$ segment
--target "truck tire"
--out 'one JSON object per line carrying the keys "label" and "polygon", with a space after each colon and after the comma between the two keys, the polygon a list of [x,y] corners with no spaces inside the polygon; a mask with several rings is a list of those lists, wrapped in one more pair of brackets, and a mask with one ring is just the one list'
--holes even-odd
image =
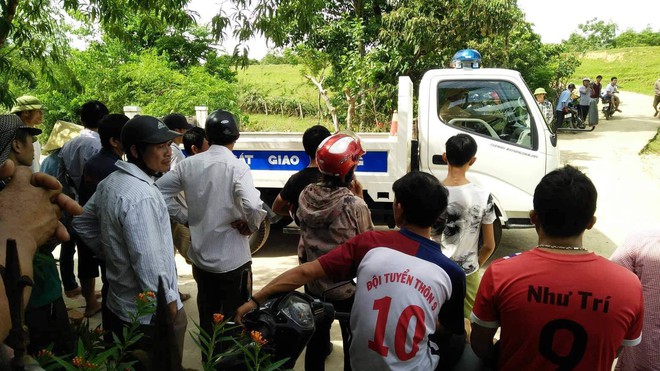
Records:
{"label": "truck tire", "polygon": [[270,231],[270,220],[266,217],[262,222],[258,230],[249,237],[249,241],[250,251],[252,255],[253,255],[263,247],[268,238]]}

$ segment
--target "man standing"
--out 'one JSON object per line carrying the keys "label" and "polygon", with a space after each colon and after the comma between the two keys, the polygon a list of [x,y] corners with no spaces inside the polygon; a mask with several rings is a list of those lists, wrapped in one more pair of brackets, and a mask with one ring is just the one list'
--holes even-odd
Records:
{"label": "man standing", "polygon": [[568,104],[571,100],[571,94],[575,88],[575,84],[569,83],[566,90],[561,93],[556,107],[556,121],[555,128],[558,128],[562,126],[564,118],[564,116],[568,111]]}
{"label": "man standing", "polygon": [[8,159],[10,159],[17,165],[30,167],[32,165],[35,155],[33,143],[36,139],[36,135],[42,134],[42,130],[25,124],[14,116],[6,115],[1,115],[0,120],[4,131],[13,138],[9,143],[10,149]]}
{"label": "man standing", "polygon": [[[193,263],[193,275],[198,287],[197,303],[200,317],[200,326],[209,334],[212,330],[213,313],[222,313],[227,316],[233,316],[237,308],[246,301],[251,290],[251,258],[248,236],[258,229],[266,214],[262,207],[259,191],[254,187],[251,172],[245,161],[236,158],[232,150],[240,134],[235,117],[229,112],[218,110],[211,113],[206,122],[206,133],[210,148],[206,151],[187,158],[157,181],[157,185],[166,200],[171,217],[180,223],[189,225],[192,241],[188,256]],[[175,198],[184,190],[188,209],[182,206]]]}
{"label": "man standing", "polygon": [[[394,193],[393,212],[398,231],[369,231],[355,236],[318,259],[288,270],[270,282],[238,310],[235,319],[240,323],[247,312],[256,308],[272,295],[293,290],[316,279],[327,277],[337,282],[357,277],[355,300],[350,318],[352,338],[350,349],[351,367],[355,370],[435,370],[439,362],[448,362],[440,354],[450,349],[446,343],[453,335],[464,338],[463,302],[465,294],[465,275],[461,269],[442,254],[439,244],[430,239],[431,227],[447,206],[447,191],[434,176],[421,172],[411,172],[396,181],[392,188]],[[461,338],[456,342],[460,349],[455,356],[460,356],[465,340]]]}
{"label": "man standing", "polygon": [[[486,271],[478,291],[472,315],[471,345],[473,350],[482,359],[496,364],[498,370],[592,370],[609,371],[620,347],[637,345],[641,340],[643,317],[643,302],[641,285],[638,278],[628,270],[590,252],[582,246],[584,232],[595,224],[597,191],[588,177],[573,167],[567,166],[548,173],[536,187],[530,217],[536,228],[538,239],[537,248],[493,262]],[[502,328],[498,347],[494,346],[493,339],[499,327]]]}
{"label": "man standing", "polygon": [[183,140],[183,135],[190,129],[194,127],[190,124],[189,124],[185,116],[181,114],[177,113],[167,114],[164,118],[163,116],[163,121],[167,126],[171,130],[181,134],[181,137],[175,138],[172,142],[172,161],[170,167],[172,169],[181,161],[186,158],[186,157],[180,148]]}
{"label": "man standing", "polygon": [[[64,164],[67,179],[76,195],[76,199],[80,201],[79,194],[83,173],[84,166],[90,158],[99,152],[101,148],[101,144],[98,132],[98,126],[101,119],[109,113],[107,107],[99,101],[89,101],[82,105],[80,112],[80,118],[84,127],[79,136],[64,144],[59,154]],[[81,293],[86,301],[86,314],[91,315],[97,312],[99,307],[95,290],[95,278],[98,274],[98,263],[94,261],[93,255],[89,249],[74,236],[75,241],[79,251],[78,270],[78,277],[80,281],[80,289],[76,282],[73,270],[73,257],[75,253],[75,244],[64,245],[60,252],[60,270],[65,292],[68,297],[74,297]],[[95,270],[96,274],[89,274]]]}
{"label": "man standing", "polygon": [[[104,257],[109,288],[107,306],[108,310],[107,329],[121,338],[124,326],[131,322],[131,315],[137,311],[136,297],[143,291],[157,292],[160,278],[164,281],[165,295],[181,357],[187,322],[178,291],[177,277],[167,206],[152,177],[169,169],[172,154],[170,144],[179,134],[169,130],[165,124],[152,116],[137,116],[126,123],[121,133],[121,140],[128,162],[116,161],[115,166],[119,168],[98,185],[97,190],[85,206],[83,215],[74,219],[73,224],[79,235],[96,254]],[[153,344],[154,329],[151,316],[138,318],[141,330],[145,335],[136,346],[148,350]]]}
{"label": "man standing", "polygon": [[658,110],[658,106],[660,103],[660,78],[658,78],[654,84],[654,96],[653,107],[655,111],[654,116],[655,117],[657,117],[660,111]]}
{"label": "man standing", "polygon": [[316,125],[309,128],[304,132],[302,140],[305,153],[309,158],[309,165],[291,176],[282,189],[273,203],[272,210],[279,215],[289,216],[290,215],[295,216],[298,205],[298,199],[303,190],[308,185],[320,181],[321,176],[316,159],[316,151],[319,145],[323,140],[331,135],[328,129],[321,125]]}
{"label": "man standing", "polygon": [[587,77],[582,78],[582,85],[579,89],[579,100],[578,113],[583,122],[585,121],[588,113],[591,100],[592,90],[590,83],[590,79]]}
{"label": "man standing", "polygon": [[601,82],[602,78],[602,75],[598,75],[596,78],[596,81],[591,84],[592,91],[591,94],[591,98],[599,99],[601,94],[602,86]]}
{"label": "man standing", "polygon": [[[35,127],[42,124],[43,118],[43,109],[45,109],[37,97],[25,95],[18,98],[15,105],[11,109],[10,113],[15,114],[19,117],[24,124],[31,127]],[[41,146],[38,140],[31,145],[33,145],[35,157],[30,168],[34,172],[38,172],[40,169]]]}

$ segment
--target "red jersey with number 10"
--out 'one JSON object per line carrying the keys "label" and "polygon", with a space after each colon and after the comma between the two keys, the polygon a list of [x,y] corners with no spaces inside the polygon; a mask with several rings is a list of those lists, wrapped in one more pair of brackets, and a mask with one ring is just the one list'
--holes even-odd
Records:
{"label": "red jersey with number 10", "polygon": [[634,346],[640,342],[643,319],[643,297],[639,279],[628,270],[592,253],[586,254],[561,254],[544,251],[537,248],[509,258],[503,258],[492,263],[483,276],[473,309],[472,320],[483,327],[496,328],[501,326],[500,351],[498,362],[498,370],[559,370],[610,371],[619,346]]}
{"label": "red jersey with number 10", "polygon": [[438,244],[404,229],[400,231],[372,231],[363,233],[351,239],[318,259],[326,274],[336,281],[357,277],[357,287],[350,320],[352,336],[350,352],[352,368],[356,370],[434,370],[439,361],[437,346],[428,337],[435,332],[437,319],[447,331],[463,335],[463,302],[465,294],[465,275],[462,269],[443,255]]}

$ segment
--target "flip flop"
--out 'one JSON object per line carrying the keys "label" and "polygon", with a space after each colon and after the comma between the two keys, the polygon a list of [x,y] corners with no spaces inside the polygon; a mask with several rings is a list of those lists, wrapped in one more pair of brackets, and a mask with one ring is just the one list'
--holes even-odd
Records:
{"label": "flip flop", "polygon": [[72,290],[66,291],[65,292],[66,297],[70,298],[74,298],[81,295],[81,288],[79,287],[76,288]]}

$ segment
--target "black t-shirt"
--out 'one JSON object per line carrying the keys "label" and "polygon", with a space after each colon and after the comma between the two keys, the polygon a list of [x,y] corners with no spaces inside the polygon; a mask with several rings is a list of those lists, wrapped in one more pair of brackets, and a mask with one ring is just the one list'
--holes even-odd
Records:
{"label": "black t-shirt", "polygon": [[298,205],[298,198],[306,186],[310,184],[315,183],[321,180],[321,173],[317,167],[307,167],[292,175],[289,179],[280,192],[280,196],[286,201],[293,205],[294,205],[294,212]]}

